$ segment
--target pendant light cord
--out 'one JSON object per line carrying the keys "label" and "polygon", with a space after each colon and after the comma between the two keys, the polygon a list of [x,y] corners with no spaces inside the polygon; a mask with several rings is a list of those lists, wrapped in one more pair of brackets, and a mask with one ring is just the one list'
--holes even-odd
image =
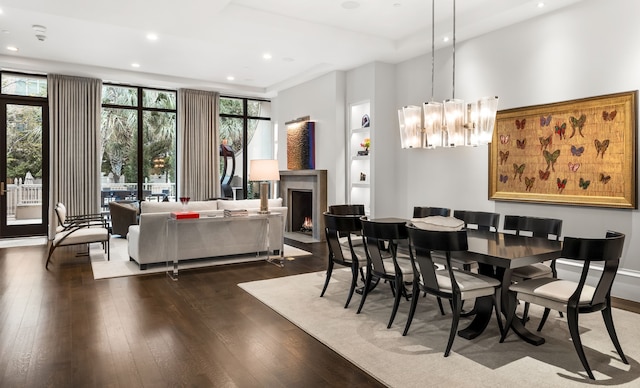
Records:
{"label": "pendant light cord", "polygon": [[453,79],[452,88],[452,98],[455,99],[455,58],[456,36],[456,0],[453,0],[453,54],[453,72],[452,81]]}
{"label": "pendant light cord", "polygon": [[432,37],[431,54],[432,52],[431,59],[432,74],[431,81],[431,101],[434,102],[434,94],[435,72],[435,0],[432,0],[432,24],[431,39]]}

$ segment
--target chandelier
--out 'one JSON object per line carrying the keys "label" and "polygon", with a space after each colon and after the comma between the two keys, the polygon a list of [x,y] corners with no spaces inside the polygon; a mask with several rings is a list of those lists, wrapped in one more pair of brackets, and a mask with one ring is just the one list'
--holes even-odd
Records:
{"label": "chandelier", "polygon": [[456,37],[455,33],[456,21],[456,13],[455,0],[453,2],[453,75],[452,98],[446,100],[442,103],[434,101],[435,65],[435,0],[432,0],[431,69],[431,101],[423,103],[422,107],[413,105],[406,106],[398,110],[398,116],[402,148],[427,148],[487,145],[492,139],[498,103],[498,97],[484,97],[477,101],[465,104],[463,100],[455,98],[455,49]]}

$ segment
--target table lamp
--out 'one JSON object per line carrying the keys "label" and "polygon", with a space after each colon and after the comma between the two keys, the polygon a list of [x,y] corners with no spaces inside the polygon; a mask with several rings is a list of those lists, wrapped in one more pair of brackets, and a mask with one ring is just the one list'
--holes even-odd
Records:
{"label": "table lamp", "polygon": [[278,162],[277,160],[272,160],[263,159],[259,160],[250,160],[250,180],[255,181],[260,181],[260,209],[259,214],[269,214],[268,205],[268,195],[269,185],[268,181],[280,181]]}

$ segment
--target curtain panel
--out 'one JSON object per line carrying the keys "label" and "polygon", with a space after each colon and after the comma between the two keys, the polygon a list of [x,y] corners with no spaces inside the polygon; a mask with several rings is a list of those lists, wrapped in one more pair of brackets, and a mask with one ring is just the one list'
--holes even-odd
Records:
{"label": "curtain panel", "polygon": [[49,237],[54,238],[57,219],[54,209],[57,202],[65,203],[69,215],[96,213],[100,211],[100,185],[101,143],[100,128],[102,81],[95,79],[49,74],[47,78],[48,86],[50,126],[50,171],[49,182],[50,186],[49,205]]}
{"label": "curtain panel", "polygon": [[205,200],[220,196],[219,157],[218,93],[186,89],[179,89],[178,94],[178,116],[179,120],[178,129],[179,168],[178,177],[178,191],[181,196],[187,196],[194,200]]}

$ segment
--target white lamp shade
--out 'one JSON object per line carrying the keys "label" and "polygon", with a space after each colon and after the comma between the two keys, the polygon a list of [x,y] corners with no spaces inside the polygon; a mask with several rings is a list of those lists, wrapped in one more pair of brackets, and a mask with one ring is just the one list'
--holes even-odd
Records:
{"label": "white lamp shade", "polygon": [[276,160],[258,159],[260,160],[250,160],[250,169],[249,174],[250,180],[255,181],[279,181],[280,179],[278,161]]}

